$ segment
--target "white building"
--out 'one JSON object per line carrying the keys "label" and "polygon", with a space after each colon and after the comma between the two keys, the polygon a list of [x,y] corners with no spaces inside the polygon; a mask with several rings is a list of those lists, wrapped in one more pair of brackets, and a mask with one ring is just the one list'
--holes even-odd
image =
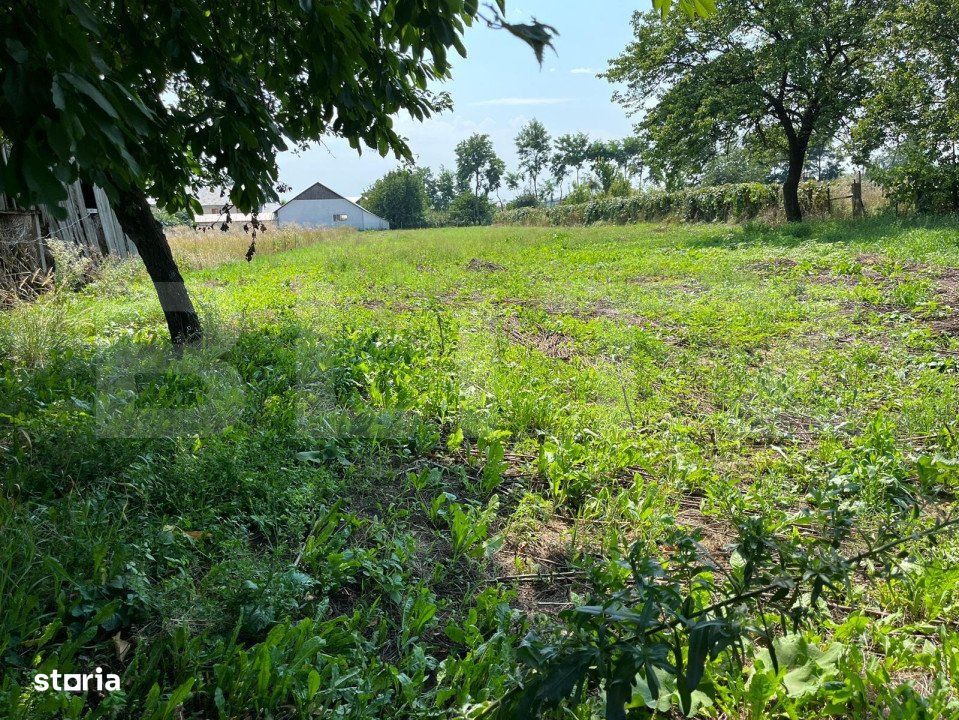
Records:
{"label": "white building", "polygon": [[[200,189],[197,193],[197,198],[202,208],[202,213],[194,216],[194,222],[201,226],[206,224],[214,226],[218,226],[226,220],[228,213],[232,222],[239,223],[245,223],[251,221],[253,215],[249,213],[241,213],[233,207],[228,194],[221,189]],[[273,219],[275,210],[280,206],[276,204],[268,204],[261,206],[257,213],[258,220],[262,222],[268,222]]]}
{"label": "white building", "polygon": [[366,210],[354,202],[317,182],[277,209],[274,214],[278,226],[291,225],[306,227],[330,227],[351,226],[361,230],[389,230],[389,222]]}

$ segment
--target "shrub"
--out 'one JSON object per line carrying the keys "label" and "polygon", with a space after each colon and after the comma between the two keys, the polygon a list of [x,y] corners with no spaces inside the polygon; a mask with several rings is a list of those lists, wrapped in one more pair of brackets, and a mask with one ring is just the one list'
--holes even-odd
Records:
{"label": "shrub", "polygon": [[518,196],[506,205],[506,209],[517,209],[531,207],[537,207],[541,204],[539,199],[531,193],[525,193]]}
{"label": "shrub", "polygon": [[425,227],[431,228],[446,227],[451,225],[450,215],[448,210],[442,210],[431,208],[425,213],[424,223]]}
{"label": "shrub", "polygon": [[53,258],[54,274],[54,281],[57,288],[62,289],[78,290],[92,279],[93,268],[94,264],[93,259],[85,255],[78,245],[54,238],[47,241],[47,246]]}
{"label": "shrub", "polygon": [[467,192],[459,195],[452,203],[449,210],[449,218],[450,224],[458,226],[491,225],[496,211],[494,206],[487,198]]}
{"label": "shrub", "polygon": [[590,201],[593,197],[593,192],[587,182],[575,183],[567,196],[563,199],[561,204],[569,205],[574,204],[581,204]]}
{"label": "shrub", "polygon": [[959,211],[959,165],[937,165],[908,156],[903,162],[887,167],[874,167],[869,172],[870,179],[880,186],[897,210],[930,213]]}

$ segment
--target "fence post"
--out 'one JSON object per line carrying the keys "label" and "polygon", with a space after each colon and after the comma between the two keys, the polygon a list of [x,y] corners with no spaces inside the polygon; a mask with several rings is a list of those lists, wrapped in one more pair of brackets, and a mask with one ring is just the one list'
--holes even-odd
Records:
{"label": "fence post", "polygon": [[46,275],[47,267],[45,256],[45,245],[41,230],[39,219],[39,212],[35,210],[31,212],[33,219],[33,224],[37,239],[39,260],[42,272]]}
{"label": "fence post", "polygon": [[862,197],[862,180],[861,171],[858,170],[852,184],[851,191],[852,213],[854,218],[862,218],[865,214],[865,210]]}

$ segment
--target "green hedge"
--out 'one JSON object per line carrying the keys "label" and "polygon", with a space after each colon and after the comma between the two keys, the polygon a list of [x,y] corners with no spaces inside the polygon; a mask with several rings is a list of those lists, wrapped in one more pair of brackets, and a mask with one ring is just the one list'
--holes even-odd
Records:
{"label": "green hedge", "polygon": [[[779,208],[782,202],[781,186],[747,183],[696,188],[672,192],[660,191],[649,191],[622,198],[601,198],[585,203],[498,211],[493,223],[505,225],[575,225],[601,222],[623,224],[672,218],[689,221],[740,221],[754,218],[763,211]],[[806,182],[800,187],[800,198],[806,212],[829,213],[829,187],[826,183]]]}

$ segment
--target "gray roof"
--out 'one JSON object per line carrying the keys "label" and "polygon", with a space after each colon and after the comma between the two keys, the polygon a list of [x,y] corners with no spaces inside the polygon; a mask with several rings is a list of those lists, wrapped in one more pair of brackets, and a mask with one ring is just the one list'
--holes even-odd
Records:
{"label": "gray roof", "polygon": [[202,206],[209,206],[230,204],[229,193],[220,188],[200,188],[197,192],[197,198]]}
{"label": "gray roof", "polygon": [[347,199],[321,183],[316,182],[291,200],[319,200],[342,199]]}

